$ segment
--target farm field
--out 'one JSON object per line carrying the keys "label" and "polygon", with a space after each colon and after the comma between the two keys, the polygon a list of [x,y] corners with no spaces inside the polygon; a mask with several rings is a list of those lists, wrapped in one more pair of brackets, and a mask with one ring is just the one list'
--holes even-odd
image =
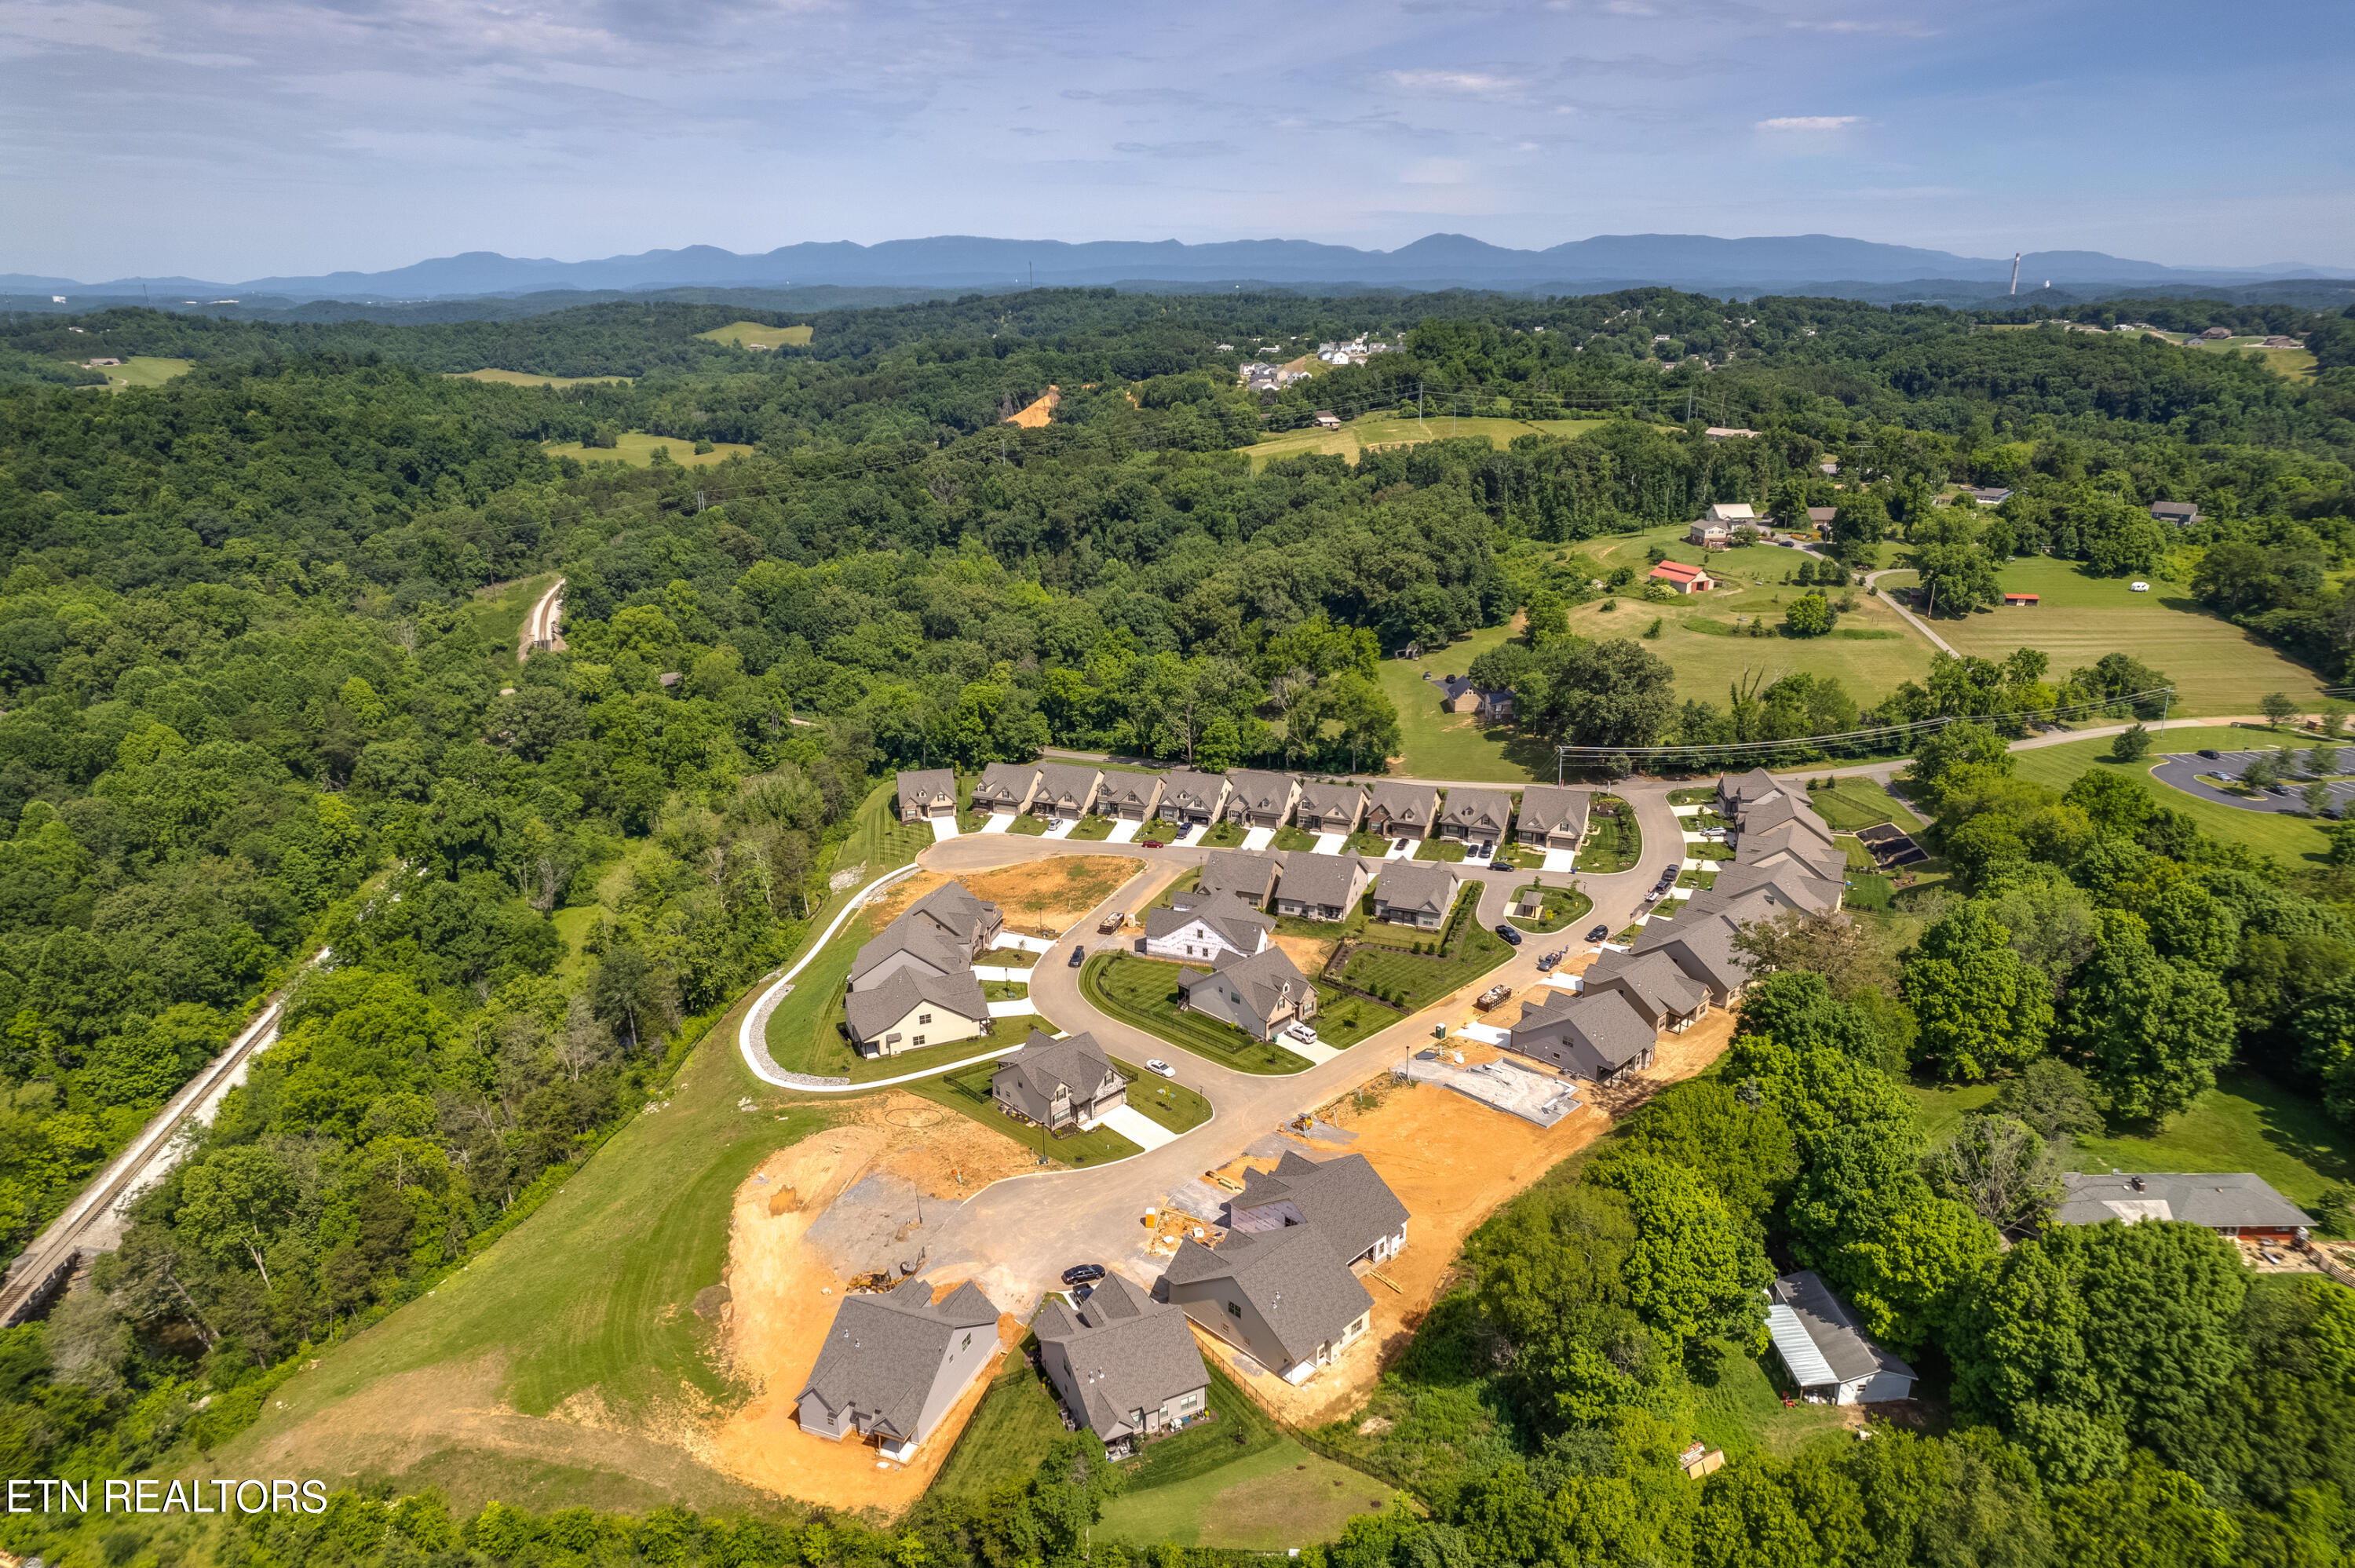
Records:
{"label": "farm field", "polygon": [[[2108,652],[2128,651],[2169,678],[2179,694],[2173,712],[2189,716],[2254,713],[2261,696],[2278,690],[2303,703],[2319,704],[2320,677],[2243,630],[2199,609],[2180,586],[2153,579],[2149,593],[2133,594],[2126,579],[2089,577],[2072,562],[2035,556],[2013,561],[1998,577],[2004,591],[2041,594],[2043,602],[2033,608],[2002,608],[1932,621],[1938,633],[1961,652],[1998,660],[2021,645],[2048,652],[2055,674],[2091,665]],[[1911,573],[1884,578],[1885,588],[1913,581]]]}
{"label": "farm field", "polygon": [[2289,379],[2310,379],[2316,373],[2317,362],[2313,354],[2306,348],[2269,349],[2263,347],[2264,340],[2261,336],[2239,336],[2198,344],[2197,350],[2202,352],[2257,353],[2275,374]]}
{"label": "farm field", "polygon": [[1339,430],[1307,429],[1281,432],[1245,449],[1254,471],[1273,459],[1312,454],[1341,456],[1355,463],[1367,445],[1421,442],[1453,437],[1485,437],[1500,450],[1519,436],[1536,433],[1567,438],[1582,434],[1607,421],[1570,419],[1528,420],[1506,418],[1464,418],[1452,420],[1443,415],[1423,419],[1381,416],[1347,420]]}
{"label": "farm field", "polygon": [[[2161,754],[2187,752],[2204,747],[2223,750],[2284,743],[2296,737],[2256,728],[2170,725],[2163,734],[2154,730],[2152,755],[2132,765],[2107,761],[2111,740],[2100,737],[2013,752],[2015,775],[2062,790],[2088,769],[2124,772],[2147,778]],[[2243,810],[2186,793],[2153,778],[2147,780],[2155,798],[2190,815],[2204,833],[2280,857],[2293,867],[2319,865],[2328,843],[2317,820],[2296,814]]]}
{"label": "farm field", "polygon": [[194,362],[188,359],[152,356],[131,356],[118,366],[94,367],[106,377],[109,392],[116,392],[133,387],[155,387],[188,372]]}
{"label": "farm field", "polygon": [[713,451],[697,454],[694,440],[655,436],[642,432],[631,432],[621,435],[614,448],[589,448],[579,442],[549,442],[543,448],[551,457],[569,457],[585,463],[620,461],[634,466],[650,465],[655,450],[666,449],[671,461],[685,467],[715,465],[731,457],[754,455],[755,447],[736,443],[716,443]]}
{"label": "farm field", "polygon": [[746,347],[775,348],[783,346],[806,346],[811,341],[814,328],[807,324],[771,326],[747,321],[739,321],[694,335],[701,340]]}
{"label": "farm field", "polygon": [[483,368],[464,373],[445,373],[449,377],[504,385],[546,387],[562,389],[576,386],[591,385],[630,384],[634,378],[625,376],[562,376],[517,372],[496,368]]}

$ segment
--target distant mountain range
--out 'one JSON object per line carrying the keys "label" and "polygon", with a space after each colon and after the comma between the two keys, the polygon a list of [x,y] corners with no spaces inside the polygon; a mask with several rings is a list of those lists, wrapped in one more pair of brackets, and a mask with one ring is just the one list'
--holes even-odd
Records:
{"label": "distant mountain range", "polygon": [[[866,245],[809,242],[748,256],[705,245],[573,262],[472,252],[384,271],[216,281],[178,277],[116,279],[96,283],[25,274],[0,274],[0,294],[169,295],[172,305],[252,294],[291,299],[425,300],[509,295],[559,290],[638,291],[684,287],[736,288],[826,285],[943,288],[1169,282],[1191,285],[1246,280],[1269,285],[1582,291],[1645,283],[1717,291],[1802,283],[1833,292],[1827,281],[1881,287],[1930,280],[2009,285],[2013,262],[1824,235],[1725,238],[1688,235],[1600,236],[1538,250],[1506,249],[1463,235],[1434,234],[1390,252],[1282,239],[1212,243],[1036,241],[951,236]],[[2043,286],[2232,284],[2294,278],[2344,277],[2354,270],[2289,262],[2239,269],[2183,268],[2074,250],[2029,253],[2019,263],[2022,292]]]}

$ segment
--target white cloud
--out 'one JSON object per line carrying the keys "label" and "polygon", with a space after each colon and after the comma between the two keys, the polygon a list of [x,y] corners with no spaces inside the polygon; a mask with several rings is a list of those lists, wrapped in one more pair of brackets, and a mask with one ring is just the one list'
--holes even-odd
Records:
{"label": "white cloud", "polygon": [[1861,116],[1847,115],[1843,116],[1798,116],[1769,118],[1755,122],[1754,129],[1769,132],[1817,132],[1842,131],[1861,123]]}
{"label": "white cloud", "polygon": [[1520,79],[1477,71],[1441,69],[1391,70],[1386,77],[1393,85],[1411,90],[1491,95],[1518,90],[1524,84]]}

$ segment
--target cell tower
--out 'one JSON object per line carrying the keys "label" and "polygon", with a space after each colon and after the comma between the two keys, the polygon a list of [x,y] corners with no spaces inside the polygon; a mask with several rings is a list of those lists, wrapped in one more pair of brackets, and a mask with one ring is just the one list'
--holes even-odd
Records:
{"label": "cell tower", "polygon": [[2016,297],[2021,253],[2016,253],[2014,260],[2009,293]]}

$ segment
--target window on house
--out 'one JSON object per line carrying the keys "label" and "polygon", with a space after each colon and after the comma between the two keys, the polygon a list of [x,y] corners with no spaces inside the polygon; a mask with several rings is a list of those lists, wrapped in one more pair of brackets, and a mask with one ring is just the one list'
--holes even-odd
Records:
{"label": "window on house", "polygon": [[968,1333],[964,1336],[960,1349],[962,1351],[970,1349],[972,1345],[972,1335]]}
{"label": "window on house", "polygon": [[919,1014],[917,1021],[918,1024],[930,1024],[932,1021],[932,1015],[928,1012]]}
{"label": "window on house", "polygon": [[1225,1304],[1228,1314],[1232,1318],[1239,1319],[1242,1317],[1241,1308],[1238,1303],[1229,1302]]}
{"label": "window on house", "polygon": [[911,1045],[920,1047],[926,1044],[926,1036],[919,1034],[914,1036]]}

